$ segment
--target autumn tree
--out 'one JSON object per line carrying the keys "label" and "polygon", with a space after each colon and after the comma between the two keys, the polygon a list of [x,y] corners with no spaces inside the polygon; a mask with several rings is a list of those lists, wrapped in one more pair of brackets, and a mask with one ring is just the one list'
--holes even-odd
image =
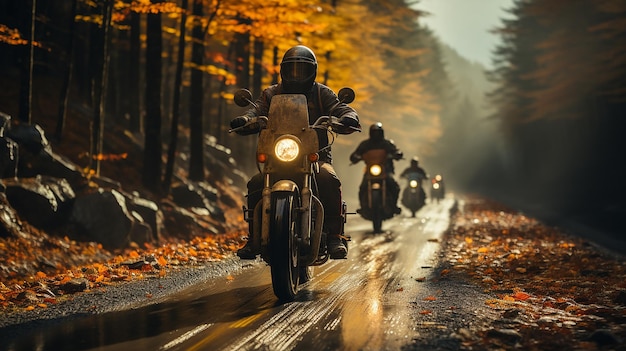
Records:
{"label": "autumn tree", "polygon": [[[562,1],[533,0],[515,2],[512,12],[514,18],[503,22],[501,33],[505,44],[497,50],[495,75],[500,81],[500,87],[494,95],[499,110],[497,114],[503,124],[514,166],[511,173],[516,175],[515,182],[529,184],[522,196],[535,200],[541,199],[549,206],[570,211],[580,211],[581,207],[593,211],[599,211],[603,203],[619,203],[620,196],[614,195],[626,189],[620,180],[626,175],[621,167],[614,167],[613,153],[620,153],[626,149],[620,130],[624,130],[626,92],[620,83],[625,77],[624,47],[620,43],[625,39],[626,27],[623,20],[626,10],[626,3],[613,1],[587,0],[574,2]],[[611,170],[604,175],[603,181],[614,186],[613,191],[601,194],[589,187],[579,185],[586,183],[592,169]]]}

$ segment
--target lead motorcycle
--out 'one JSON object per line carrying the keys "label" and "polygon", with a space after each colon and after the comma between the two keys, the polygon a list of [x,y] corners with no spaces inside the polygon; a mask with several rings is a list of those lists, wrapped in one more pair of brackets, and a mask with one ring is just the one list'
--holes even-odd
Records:
{"label": "lead motorcycle", "polygon": [[[312,267],[326,263],[329,258],[326,245],[326,233],[322,231],[324,218],[324,208],[318,196],[315,177],[319,170],[318,158],[320,151],[316,129],[332,130],[346,127],[338,123],[338,119],[331,114],[321,117],[310,126],[306,96],[299,94],[281,94],[273,96],[268,115],[252,119],[242,127],[229,130],[233,132],[257,123],[261,130],[258,138],[257,153],[257,165],[263,176],[264,182],[261,199],[254,209],[244,209],[244,218],[252,224],[254,247],[260,248],[261,258],[270,265],[273,291],[280,300],[290,301],[294,299],[300,283],[310,280],[312,273]],[[242,107],[252,105],[256,107],[248,90],[242,89],[236,93],[234,99],[236,104]],[[343,88],[338,93],[339,101],[350,104],[356,96],[351,88]],[[346,205],[344,201],[342,208],[343,225],[346,221]],[[341,232],[343,236],[344,229],[342,224]]]}
{"label": "lead motorcycle", "polygon": [[407,185],[403,191],[401,203],[412,212],[412,217],[415,217],[416,213],[420,209],[425,205],[426,195],[422,185],[424,178],[420,173],[416,172],[409,172],[404,176],[407,180]]}
{"label": "lead motorcycle", "polygon": [[364,219],[372,221],[374,234],[382,232],[382,225],[383,221],[391,218],[396,214],[395,210],[395,206],[389,206],[392,199],[388,187],[388,177],[393,176],[387,172],[385,165],[387,160],[390,156],[385,149],[372,149],[362,154],[361,159],[365,164],[364,174],[362,180],[359,190],[360,208],[356,210]]}

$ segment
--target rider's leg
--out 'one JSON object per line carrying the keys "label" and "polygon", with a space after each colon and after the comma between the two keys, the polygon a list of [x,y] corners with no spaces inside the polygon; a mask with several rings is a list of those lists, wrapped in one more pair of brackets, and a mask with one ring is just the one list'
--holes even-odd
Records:
{"label": "rider's leg", "polygon": [[[260,173],[252,177],[247,184],[248,191],[247,202],[248,210],[253,211],[256,205],[262,199],[263,178]],[[238,256],[243,259],[255,259],[259,248],[253,248],[253,212],[249,212],[249,231],[248,240],[245,246],[236,251]]]}
{"label": "rider's leg", "polygon": [[394,178],[390,176],[390,177],[386,178],[388,179],[388,186],[390,190],[390,194],[392,195],[391,202],[392,209],[393,209],[395,214],[397,214],[401,213],[401,208],[397,206],[400,189],[399,185]]}
{"label": "rider's leg", "polygon": [[341,183],[334,170],[331,164],[325,163],[320,163],[320,172],[316,176],[317,183],[319,188],[319,196],[324,208],[324,224],[323,228],[327,235],[327,248],[331,259],[342,259],[347,257],[347,241],[343,235],[343,223],[344,219],[342,212]]}

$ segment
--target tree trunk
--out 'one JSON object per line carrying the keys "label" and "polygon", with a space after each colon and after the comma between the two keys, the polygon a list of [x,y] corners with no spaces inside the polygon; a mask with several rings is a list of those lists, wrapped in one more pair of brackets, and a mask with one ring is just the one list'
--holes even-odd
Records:
{"label": "tree trunk", "polygon": [[[148,189],[158,194],[161,190],[162,146],[161,135],[161,110],[162,46],[161,13],[152,13],[147,15],[147,35],[146,58],[146,117],[144,123],[145,134],[142,181],[144,186]],[[160,3],[162,0],[153,0],[153,3]]]}
{"label": "tree trunk", "polygon": [[[194,68],[191,73],[190,102],[190,150],[189,173],[189,179],[196,181],[201,181],[204,179],[203,130],[203,98],[204,94],[203,79],[203,71]],[[193,33],[192,62],[198,66],[203,66],[204,48],[204,31],[201,23],[197,21],[194,24]],[[203,6],[201,1],[194,1],[193,10],[193,15],[199,18],[203,16]]]}
{"label": "tree trunk", "polygon": [[65,123],[69,97],[71,80],[72,78],[74,59],[74,49],[76,37],[75,32],[76,25],[75,16],[76,18],[78,0],[72,0],[71,21],[69,27],[69,40],[67,41],[66,54],[67,64],[65,67],[64,79],[61,90],[61,100],[59,106],[59,110],[57,122],[55,130],[55,139],[60,142],[62,139]]}
{"label": "tree trunk", "polygon": [[31,124],[32,115],[32,88],[33,84],[32,80],[34,61],[34,46],[35,30],[36,8],[36,0],[32,0],[29,34],[30,39],[27,49],[26,57],[22,71],[22,78],[20,92],[20,99],[19,120],[26,123]]}
{"label": "tree trunk", "polygon": [[170,136],[165,174],[163,184],[164,194],[169,194],[175,161],[178,138],[178,126],[180,114],[180,99],[182,84],[182,76],[184,60],[186,27],[188,0],[182,0],[182,7],[183,11],[181,15],[180,32],[178,47],[178,60],[176,64],[176,68],[174,86],[172,106],[172,116],[170,132]]}
{"label": "tree trunk", "polygon": [[130,112],[129,128],[132,133],[139,133],[142,131],[141,114],[141,106],[140,81],[141,77],[140,70],[140,63],[141,59],[140,54],[141,42],[140,38],[141,30],[141,14],[137,12],[132,12],[130,20],[130,53],[129,72],[130,70],[128,85],[129,83],[129,93],[130,107],[129,114]]}
{"label": "tree trunk", "polygon": [[102,46],[101,57],[97,60],[98,64],[96,71],[100,73],[94,76],[93,93],[93,103],[94,115],[92,123],[91,146],[91,168],[98,176],[100,173],[100,162],[102,154],[104,119],[105,119],[104,112],[105,97],[107,81],[109,48],[109,33],[112,15],[114,0],[108,0],[104,2],[103,15],[103,19],[101,35]]}

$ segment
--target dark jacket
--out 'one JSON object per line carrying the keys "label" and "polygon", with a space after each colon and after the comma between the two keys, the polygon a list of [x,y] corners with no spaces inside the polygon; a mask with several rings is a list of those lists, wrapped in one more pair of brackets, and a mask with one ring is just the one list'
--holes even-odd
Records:
{"label": "dark jacket", "polygon": [[[320,116],[325,116],[332,112],[333,116],[340,118],[350,118],[356,120],[356,124],[360,128],[358,115],[354,109],[348,105],[340,102],[336,94],[328,87],[315,81],[311,90],[306,94],[308,106],[309,118],[309,124],[313,124]],[[282,93],[282,87],[280,83],[268,87],[263,91],[261,95],[256,101],[257,108],[252,108],[247,111],[245,115],[250,118],[261,116],[268,116],[270,104],[273,96]],[[326,147],[329,143],[328,134],[326,130],[316,129],[318,135],[320,148]],[[320,160],[328,163],[332,163],[331,149],[329,148],[320,153]],[[249,130],[240,134],[251,134],[260,131],[258,130]],[[347,134],[353,132],[351,131],[344,133]]]}
{"label": "dark jacket", "polygon": [[386,168],[389,173],[394,173],[394,169],[393,160],[398,160],[403,157],[403,153],[398,149],[393,141],[389,139],[380,139],[376,140],[370,138],[363,141],[359,144],[357,148],[350,156],[350,160],[352,163],[356,163],[360,161],[362,157],[362,154],[370,150],[377,149],[384,149],[389,156],[385,165]]}
{"label": "dark jacket", "polygon": [[403,170],[403,171],[400,175],[401,177],[405,177],[406,176],[410,173],[417,173],[421,175],[424,179],[427,179],[428,177],[424,169],[418,166],[414,167],[412,166],[410,166]]}

